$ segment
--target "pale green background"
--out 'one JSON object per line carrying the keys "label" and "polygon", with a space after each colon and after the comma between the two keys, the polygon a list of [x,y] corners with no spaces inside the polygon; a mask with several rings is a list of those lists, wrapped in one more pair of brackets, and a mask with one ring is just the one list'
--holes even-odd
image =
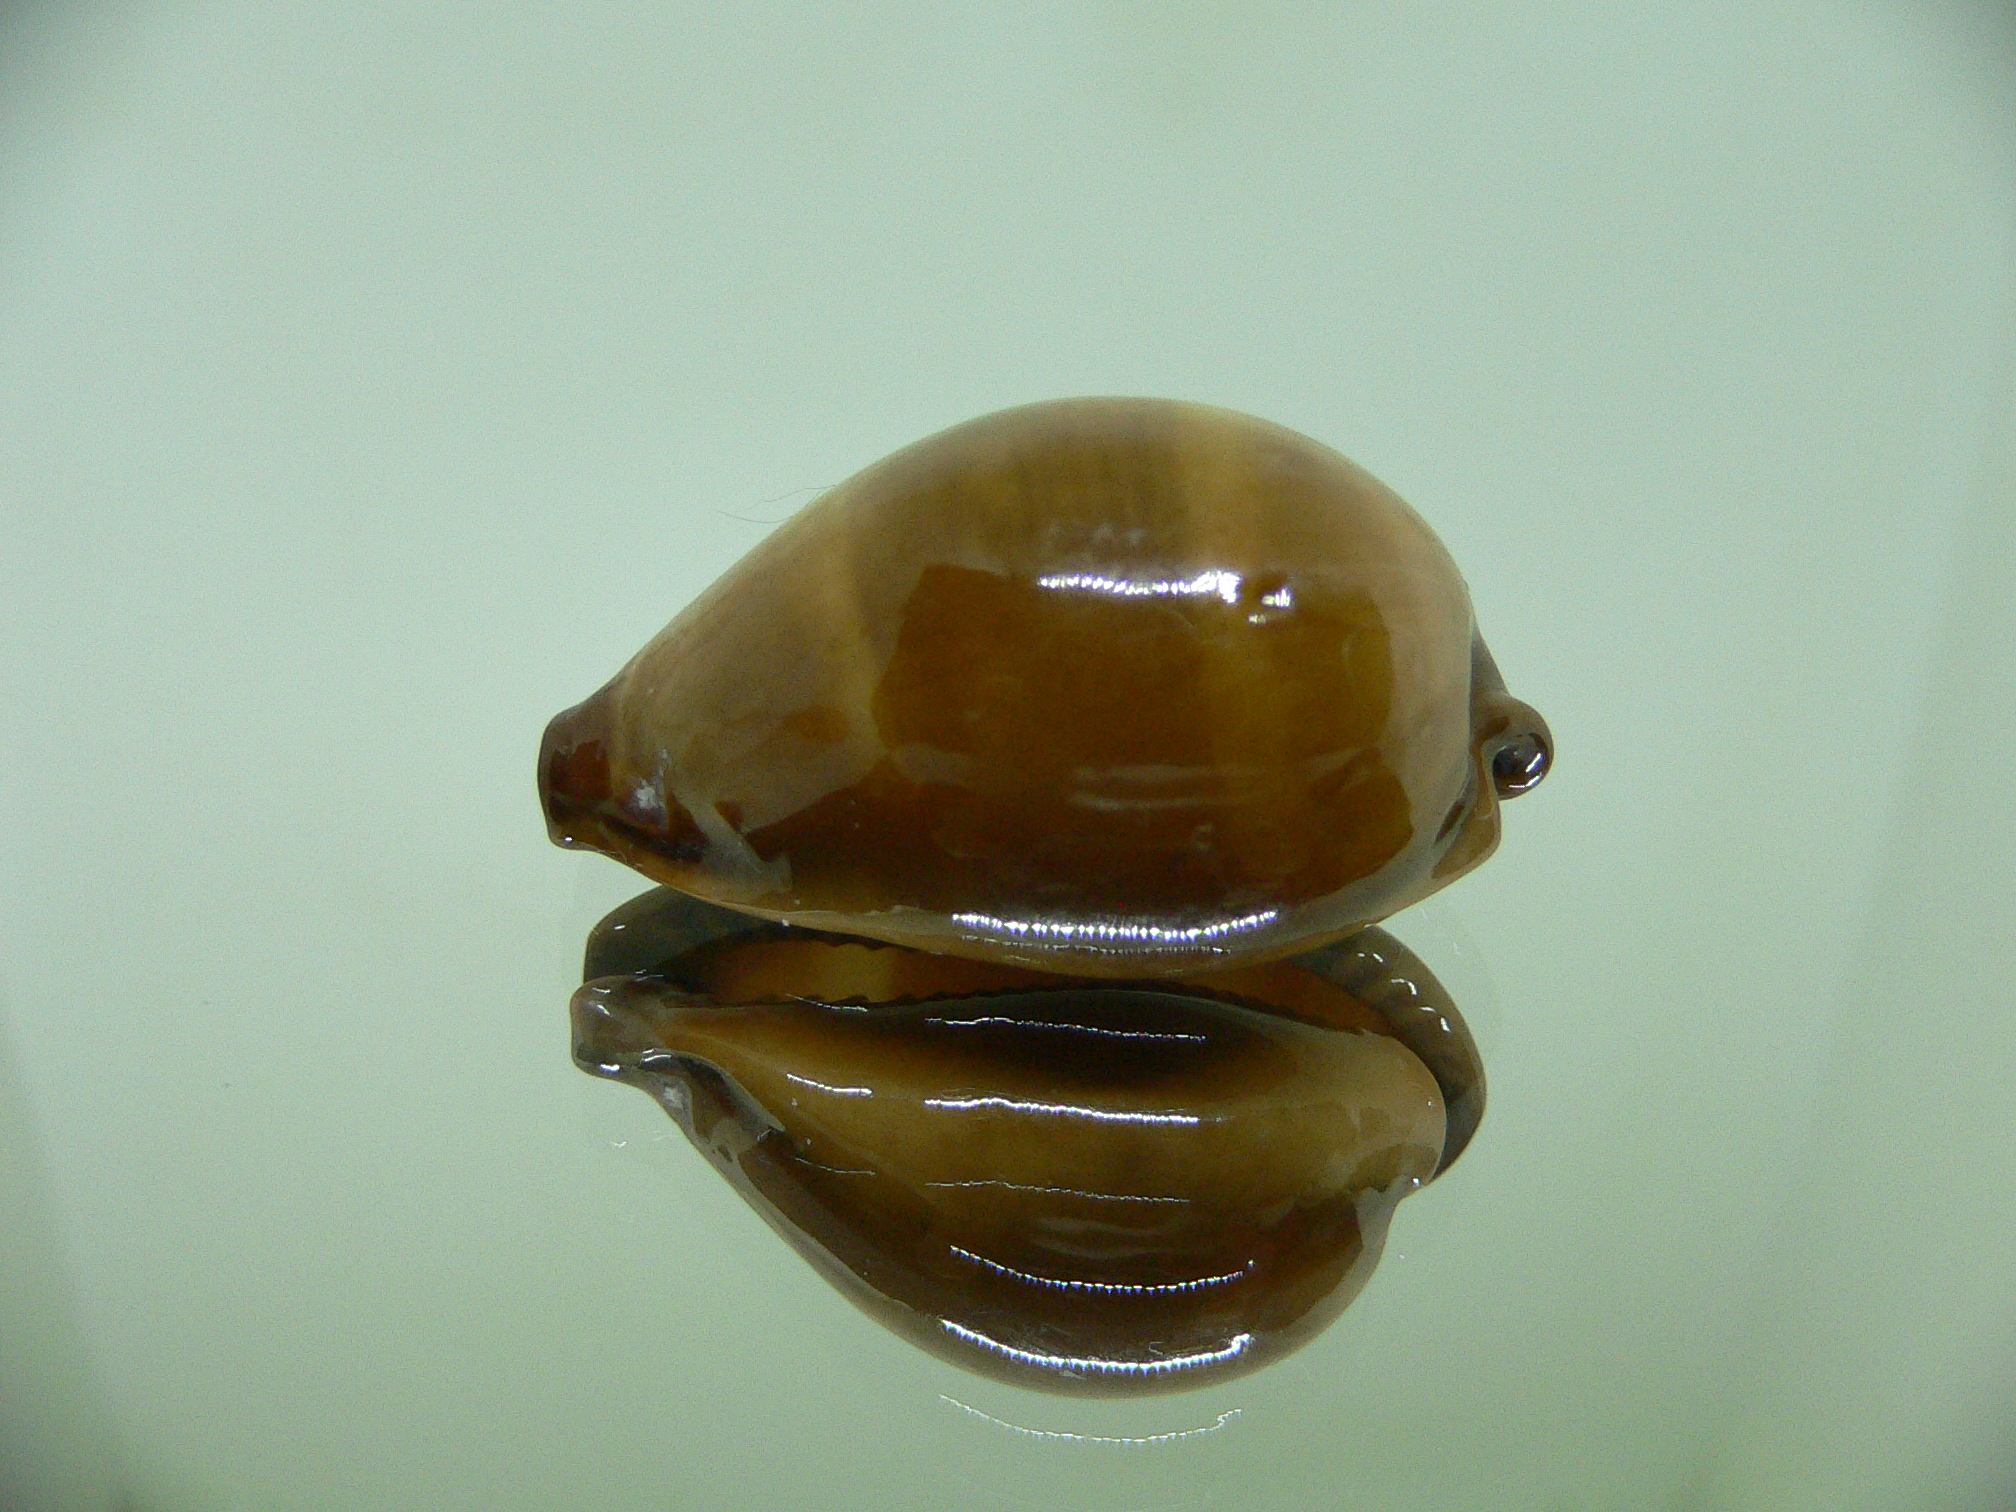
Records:
{"label": "pale green background", "polygon": [[[2002,8],[1957,3],[1339,3],[1119,0],[1069,5],[78,4],[0,11],[0,1507],[178,1512],[755,1508],[1599,1512],[2005,1512],[2016,1504],[2016,434],[2007,356],[2016,274],[2016,49]],[[812,490],[934,428],[1008,403],[1086,391],[1167,394],[1251,409],[1340,446],[1417,503],[1464,565],[1500,663],[1560,736],[1556,777],[1513,808],[1499,859],[1396,927],[1457,985],[1490,1051],[1493,1109],[1459,1170],[1402,1210],[1380,1275],[1340,1325],[1285,1365],[1187,1398],[1081,1405],[965,1378],[859,1317],[768,1233],[642,1098],[571,1069],[563,1013],[584,930],[637,879],[546,845],[531,786],[537,734]]]}

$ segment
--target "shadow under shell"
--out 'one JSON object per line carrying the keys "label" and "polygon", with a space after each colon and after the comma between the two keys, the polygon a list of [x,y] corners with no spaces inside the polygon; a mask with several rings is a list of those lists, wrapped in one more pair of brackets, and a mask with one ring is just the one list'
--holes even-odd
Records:
{"label": "shadow under shell", "polygon": [[1090,980],[939,956],[762,922],[660,888],[615,911],[595,930],[573,1012],[577,1064],[652,1092],[727,1180],[850,1300],[910,1340],[966,1368],[1041,1389],[1106,1395],[1179,1389],[1259,1367],[1318,1333],[1370,1279],[1394,1206],[1457,1156],[1481,1113],[1484,1081],[1473,1043],[1441,986],[1396,942],[1376,929],[1289,962],[1136,983]]}

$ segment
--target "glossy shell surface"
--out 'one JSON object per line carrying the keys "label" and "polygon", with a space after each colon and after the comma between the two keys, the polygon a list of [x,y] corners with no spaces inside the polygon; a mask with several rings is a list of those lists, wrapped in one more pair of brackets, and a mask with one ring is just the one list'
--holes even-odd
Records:
{"label": "glossy shell surface", "polygon": [[1482,1069],[1459,1013],[1427,970],[1377,929],[1297,961],[1128,984],[1059,976],[775,926],[662,889],[620,908],[597,929],[573,1008],[575,1057],[582,1068],[650,1091],[728,1182],[846,1297],[904,1337],[967,1368],[1043,1390],[1103,1394],[1180,1390],[1257,1368],[1313,1338],[1370,1280],[1395,1206],[1458,1155],[1482,1108]]}
{"label": "glossy shell surface", "polygon": [[1160,400],[1086,399],[1032,405],[956,426],[877,463],[800,511],[680,615],[594,697],[553,721],[541,757],[541,790],[555,839],[602,850],[685,892],[749,914],[946,953],[1101,976],[1146,977],[1309,949],[1404,907],[1485,858],[1498,838],[1497,800],[1538,780],[1550,753],[1544,723],[1506,693],[1476,631],[1464,582],[1433,532],[1394,494],[1333,451],[1287,429],[1225,410]]}

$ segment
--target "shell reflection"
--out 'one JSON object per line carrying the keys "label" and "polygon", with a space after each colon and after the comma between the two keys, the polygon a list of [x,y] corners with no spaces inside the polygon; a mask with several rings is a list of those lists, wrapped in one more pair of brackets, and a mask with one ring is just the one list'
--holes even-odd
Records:
{"label": "shell reflection", "polygon": [[1457,1154],[1482,1105],[1482,1074],[1466,1030],[1433,977],[1377,931],[1333,950],[1272,967],[1121,984],[972,962],[764,923],[661,889],[617,910],[597,928],[573,1011],[577,1063],[651,1092],[742,1196],[854,1303],[912,1341],[974,1370],[1047,1389],[1099,1393],[1174,1390],[1258,1367],[1310,1338],[1352,1299],[1375,1267],[1393,1208]]}

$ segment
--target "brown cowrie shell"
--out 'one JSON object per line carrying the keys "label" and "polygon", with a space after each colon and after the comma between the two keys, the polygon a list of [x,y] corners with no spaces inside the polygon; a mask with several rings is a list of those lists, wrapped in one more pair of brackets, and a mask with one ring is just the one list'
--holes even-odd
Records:
{"label": "brown cowrie shell", "polygon": [[1506,690],[1450,557],[1412,509],[1337,453],[1277,425],[1200,404],[1084,398],[1029,406],[958,425],[871,466],[797,514],[677,617],[603,689],[547,727],[538,778],[556,842],[602,850],[668,886],[615,911],[595,930],[573,1016],[578,1064],[651,1091],[744,1197],[849,1298],[905,1336],[974,1370],[1076,1393],[1173,1390],[1254,1368],[1311,1338],[1368,1280],[1396,1203],[1458,1158],[1482,1116],[1484,1072],[1460,1013],[1426,967],[1373,923],[1480,865],[1499,841],[1499,804],[1540,782],[1553,760],[1546,722]]}
{"label": "brown cowrie shell", "polygon": [[999,963],[1117,979],[1169,976],[1311,950],[1398,910],[1480,863],[1497,842],[1499,801],[1533,786],[1552,760],[1546,723],[1507,693],[1476,629],[1464,582],[1435,535],[1404,502],[1335,452],[1285,428],[1219,408],[1147,399],[1077,399],[1031,405],[958,425],[873,465],[800,511],[684,611],[600,692],[550,725],[539,765],[542,796],[554,840],[601,850],[695,896],[764,918]]}

